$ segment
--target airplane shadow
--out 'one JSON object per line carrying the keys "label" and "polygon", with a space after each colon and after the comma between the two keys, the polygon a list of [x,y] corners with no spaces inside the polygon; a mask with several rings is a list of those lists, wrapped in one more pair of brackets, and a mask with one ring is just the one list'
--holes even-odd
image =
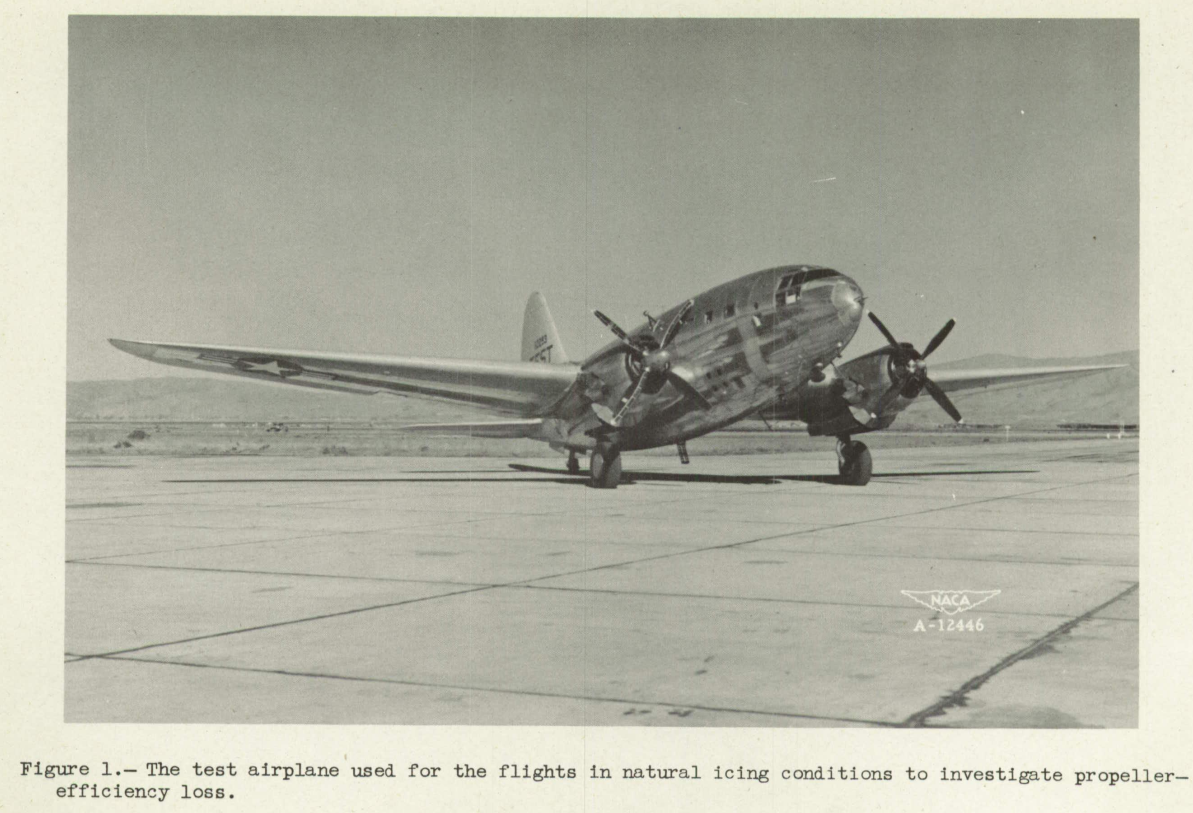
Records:
{"label": "airplane shadow", "polygon": [[[547,483],[584,486],[588,484],[586,471],[573,475],[563,470],[510,463],[509,469],[530,474],[558,475],[553,477],[520,477],[476,478],[465,475],[479,473],[459,471],[457,476],[445,477],[331,478],[321,477],[299,478],[170,479],[162,482],[180,484],[260,484],[333,483],[337,484],[358,483],[469,483],[474,485],[519,482]],[[786,482],[810,482],[834,485],[841,485],[840,477],[832,475],[724,475],[670,472],[639,472],[623,471],[621,485],[631,485],[641,482],[774,485]],[[874,480],[913,477],[1026,474],[1037,474],[1039,470],[957,470],[953,471],[921,471],[878,473],[871,475]]]}
{"label": "airplane shadow", "polygon": [[359,483],[446,483],[496,484],[516,482],[555,483],[570,485],[586,485],[587,479],[579,479],[564,472],[552,472],[545,470],[549,473],[561,474],[565,476],[553,478],[539,477],[503,477],[498,479],[475,478],[466,476],[444,477],[335,478],[318,477],[306,478],[243,478],[221,479],[177,479],[163,480],[164,483],[183,484],[296,484],[306,483],[315,484],[329,483],[336,484]]}
{"label": "airplane shadow", "polygon": [[[621,485],[642,482],[722,483],[752,485],[773,485],[785,482],[811,482],[835,485],[842,485],[840,476],[830,475],[720,475],[676,472],[639,472],[623,471]],[[872,474],[873,479],[972,475],[1037,474],[1039,470],[956,470],[952,471],[923,471],[880,473]],[[568,475],[567,471],[510,463],[510,468],[516,471]],[[584,472],[569,477],[582,482],[588,475]]]}

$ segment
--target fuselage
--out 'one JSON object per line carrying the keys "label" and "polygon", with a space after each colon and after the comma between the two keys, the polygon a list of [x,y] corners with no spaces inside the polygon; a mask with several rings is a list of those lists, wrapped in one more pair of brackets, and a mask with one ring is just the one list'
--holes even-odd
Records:
{"label": "fuselage", "polygon": [[[835,270],[808,265],[790,265],[756,272],[715,287],[692,298],[694,304],[669,349],[674,362],[707,403],[701,404],[669,383],[635,400],[619,427],[611,432],[592,415],[593,402],[615,409],[636,380],[633,357],[617,351],[620,343],[612,343],[594,353],[581,366],[580,379],[572,392],[552,408],[544,423],[545,439],[569,448],[591,448],[598,436],[610,437],[619,449],[632,450],[676,443],[713,431],[779,401],[839,356],[856,332],[863,313],[863,293],[854,281]],[[634,343],[657,344],[664,329],[687,303],[681,303],[629,332]]]}

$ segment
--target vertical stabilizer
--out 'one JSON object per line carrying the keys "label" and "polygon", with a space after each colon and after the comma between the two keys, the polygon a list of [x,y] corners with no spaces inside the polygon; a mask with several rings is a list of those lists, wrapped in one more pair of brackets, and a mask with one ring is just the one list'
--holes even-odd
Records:
{"label": "vertical stabilizer", "polygon": [[530,295],[526,306],[523,324],[521,360],[526,361],[552,363],[564,363],[568,360],[563,348],[557,329],[548,309],[545,299],[538,291]]}

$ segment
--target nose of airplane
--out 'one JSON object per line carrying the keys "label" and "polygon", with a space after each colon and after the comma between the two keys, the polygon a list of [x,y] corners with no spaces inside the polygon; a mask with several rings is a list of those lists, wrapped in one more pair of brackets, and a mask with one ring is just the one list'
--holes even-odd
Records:
{"label": "nose of airplane", "polygon": [[861,321],[864,308],[864,296],[859,286],[849,278],[842,276],[834,285],[831,292],[831,301],[837,311],[839,321],[848,326],[855,326]]}

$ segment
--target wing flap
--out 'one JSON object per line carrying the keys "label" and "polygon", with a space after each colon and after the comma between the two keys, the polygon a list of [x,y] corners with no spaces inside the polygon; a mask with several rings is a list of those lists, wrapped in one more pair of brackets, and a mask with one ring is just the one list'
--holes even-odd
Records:
{"label": "wing flap", "polygon": [[110,339],[114,347],[147,360],[178,367],[239,376],[262,381],[365,394],[381,392],[461,403],[506,413],[524,415],[540,413],[565,395],[576,379],[579,367],[570,364],[550,365],[527,362],[502,362],[412,357],[399,357],[205,345],[189,345]]}

